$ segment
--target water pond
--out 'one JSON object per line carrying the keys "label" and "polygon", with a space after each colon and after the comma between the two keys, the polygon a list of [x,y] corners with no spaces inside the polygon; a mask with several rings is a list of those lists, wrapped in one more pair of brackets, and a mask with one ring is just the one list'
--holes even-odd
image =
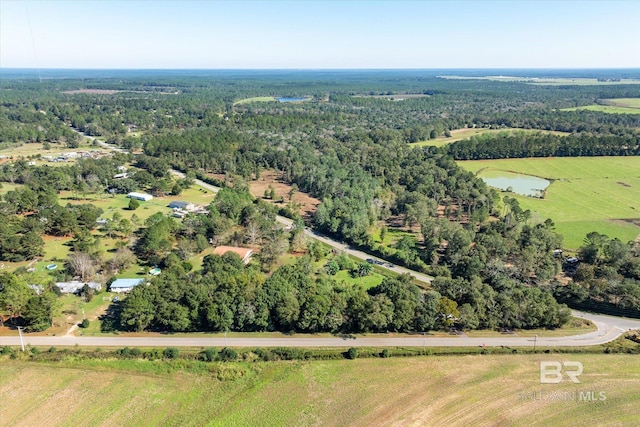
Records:
{"label": "water pond", "polygon": [[309,98],[288,97],[287,97],[278,97],[280,98],[276,98],[278,102],[285,102],[283,103],[292,102],[300,102],[307,101]]}
{"label": "water pond", "polygon": [[545,179],[529,175],[503,171],[485,171],[480,174],[480,178],[489,186],[506,191],[510,191],[521,195],[533,197],[542,197],[544,192],[551,182]]}

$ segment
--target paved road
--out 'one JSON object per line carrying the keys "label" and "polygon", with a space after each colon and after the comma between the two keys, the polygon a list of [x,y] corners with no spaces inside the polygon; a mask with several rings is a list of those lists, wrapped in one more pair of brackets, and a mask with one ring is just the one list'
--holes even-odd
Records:
{"label": "paved road", "polygon": [[[419,281],[426,283],[430,283],[433,278],[425,274],[414,271],[401,266],[397,266],[387,261],[368,254],[362,251],[357,250],[346,244],[337,241],[316,231],[306,228],[305,233],[308,237],[322,242],[332,247],[362,260],[371,260],[380,267],[401,274],[409,274]],[[198,185],[206,189],[216,193],[220,190],[220,187],[214,186],[196,178],[194,182]],[[291,226],[293,222],[291,219],[281,216],[276,216],[276,221],[286,226]],[[169,170],[172,174],[180,178],[184,178],[185,174],[176,170]]]}
{"label": "paved road", "polygon": [[[539,338],[506,336],[482,338],[472,338],[464,335],[449,337],[400,336],[396,337],[383,336],[379,337],[374,336],[353,338],[300,336],[275,338],[235,337],[224,338],[219,336],[215,338],[199,337],[101,337],[50,336],[24,336],[24,343],[36,346],[71,346],[76,345],[102,347],[112,346],[125,347],[164,347],[168,346],[185,347],[294,347],[308,348],[317,347],[397,347],[401,346],[422,347],[493,347],[497,346],[520,347],[567,347],[599,345],[613,340],[629,329],[640,329],[640,320],[593,314],[573,311],[573,316],[593,321],[599,327],[597,331],[580,335],[560,337],[537,337]],[[19,346],[20,342],[19,336],[0,336],[0,345]]]}

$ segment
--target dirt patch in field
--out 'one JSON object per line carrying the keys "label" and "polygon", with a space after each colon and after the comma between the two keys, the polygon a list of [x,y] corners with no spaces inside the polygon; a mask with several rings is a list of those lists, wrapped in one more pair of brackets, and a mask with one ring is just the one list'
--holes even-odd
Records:
{"label": "dirt patch in field", "polygon": [[[249,182],[249,190],[254,197],[261,198],[269,202],[281,205],[290,202],[289,194],[292,189],[291,185],[286,183],[280,178],[280,174],[274,171],[263,171],[257,180]],[[305,220],[311,220],[316,211],[318,206],[322,202],[318,199],[313,197],[306,193],[299,191],[294,191],[291,201],[297,206],[297,210]],[[275,197],[273,200],[264,198],[265,190],[268,190],[271,184],[275,192]]]}

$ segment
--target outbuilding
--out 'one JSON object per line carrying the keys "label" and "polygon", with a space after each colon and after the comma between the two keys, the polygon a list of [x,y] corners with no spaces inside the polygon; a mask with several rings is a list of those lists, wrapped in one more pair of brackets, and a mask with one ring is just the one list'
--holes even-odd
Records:
{"label": "outbuilding", "polygon": [[143,193],[134,192],[130,192],[127,196],[129,198],[136,199],[142,201],[149,201],[153,199],[153,196],[149,194]]}
{"label": "outbuilding", "polygon": [[110,287],[110,291],[119,293],[124,292],[129,292],[135,287],[143,283],[145,279],[137,278],[125,278],[121,279],[117,279],[111,283]]}

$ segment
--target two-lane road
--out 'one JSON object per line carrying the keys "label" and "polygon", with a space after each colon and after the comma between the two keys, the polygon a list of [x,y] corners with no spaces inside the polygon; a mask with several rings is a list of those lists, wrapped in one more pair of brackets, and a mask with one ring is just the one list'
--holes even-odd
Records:
{"label": "two-lane road", "polygon": [[[167,346],[186,347],[287,347],[313,348],[334,347],[489,347],[503,346],[514,347],[566,347],[589,346],[603,344],[618,338],[622,333],[631,329],[640,329],[640,320],[578,312],[573,312],[574,316],[593,321],[597,327],[597,331],[579,335],[559,337],[519,337],[507,336],[475,338],[465,336],[443,337],[436,337],[409,335],[389,336],[370,336],[353,338],[335,337],[318,337],[301,335],[290,337],[266,337],[262,338],[250,337],[204,337],[200,336],[186,337],[127,337],[115,336],[111,337],[59,336],[24,336],[24,345],[30,344],[34,346],[83,346],[106,347],[110,346],[123,347],[163,347]],[[0,336],[0,346],[8,345],[15,346],[20,345],[20,337],[14,336]]]}

